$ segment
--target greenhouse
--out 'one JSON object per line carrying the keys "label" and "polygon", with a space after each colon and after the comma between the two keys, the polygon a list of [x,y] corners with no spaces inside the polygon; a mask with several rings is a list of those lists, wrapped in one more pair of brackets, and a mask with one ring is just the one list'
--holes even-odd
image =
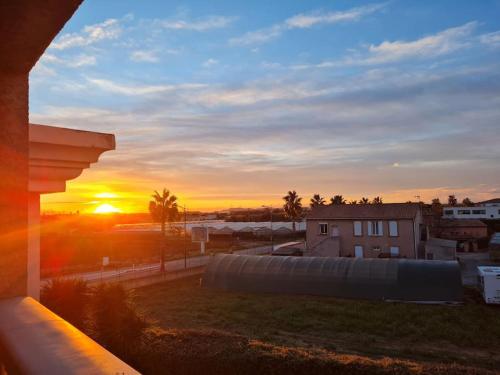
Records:
{"label": "greenhouse", "polygon": [[462,300],[462,288],[460,267],[457,261],[437,261],[402,259],[381,259],[306,257],[282,257],[218,254],[210,261],[203,276],[202,285],[206,287],[232,291],[260,293],[301,294],[320,295],[347,298],[428,302],[457,302]]}

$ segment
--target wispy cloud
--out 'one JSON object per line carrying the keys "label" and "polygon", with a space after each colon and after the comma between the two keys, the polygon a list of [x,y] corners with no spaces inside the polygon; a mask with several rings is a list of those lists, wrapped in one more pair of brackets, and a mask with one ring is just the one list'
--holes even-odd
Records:
{"label": "wispy cloud", "polygon": [[76,68],[85,66],[96,65],[97,60],[95,56],[85,54],[81,54],[74,56],[65,58],[59,57],[53,54],[45,53],[40,60],[40,63],[49,65],[51,64],[55,64],[73,68]]}
{"label": "wispy cloud", "polygon": [[205,87],[205,84],[187,83],[175,85],[154,85],[132,84],[124,84],[105,79],[91,78],[87,78],[88,82],[104,91],[119,94],[132,96],[143,95],[151,95],[169,91],[193,89],[197,89]]}
{"label": "wispy cloud", "polygon": [[356,51],[355,55],[351,55],[339,60],[326,61],[316,64],[304,64],[292,66],[295,69],[320,68],[330,68],[346,66],[354,66],[373,65],[398,62],[413,59],[427,59],[449,54],[461,49],[471,46],[471,35],[477,26],[478,22],[474,21],[460,26],[447,29],[432,35],[429,35],[413,41],[385,41],[377,45],[372,44],[361,51]]}
{"label": "wispy cloud", "polygon": [[211,58],[208,59],[202,63],[202,66],[206,68],[208,68],[218,64],[219,62],[218,60]]}
{"label": "wispy cloud", "polygon": [[135,50],[130,53],[130,58],[132,61],[139,62],[146,62],[155,63],[159,61],[159,58],[156,51],[150,50]]}
{"label": "wispy cloud", "polygon": [[230,45],[239,46],[246,46],[265,43],[274,39],[282,35],[285,29],[282,24],[281,24],[271,26],[271,27],[249,32],[246,33],[241,36],[232,38],[228,41]]}
{"label": "wispy cloud", "polygon": [[123,31],[118,19],[107,19],[101,23],[85,26],[82,31],[75,33],[70,33],[64,34],[56,39],[50,46],[50,48],[58,50],[64,50],[69,48],[86,46],[105,40],[115,39],[119,37]]}
{"label": "wispy cloud", "polygon": [[370,45],[369,50],[370,55],[366,60],[367,63],[382,63],[396,61],[411,58],[428,58],[450,53],[469,45],[466,39],[473,31],[477,27],[477,22],[470,22],[458,27],[450,28],[432,35],[413,41],[408,42],[404,41],[384,42],[378,45]]}
{"label": "wispy cloud", "polygon": [[481,43],[485,44],[492,47],[500,47],[500,31],[484,34],[479,37]]}
{"label": "wispy cloud", "polygon": [[178,30],[206,31],[207,30],[227,27],[229,25],[236,20],[236,17],[232,17],[216,15],[212,15],[206,17],[193,20],[177,19],[167,20],[163,20],[159,22],[162,27],[167,29]]}
{"label": "wispy cloud", "polygon": [[337,23],[358,21],[363,17],[380,10],[386,6],[386,3],[383,3],[353,8],[343,11],[327,12],[325,13],[317,11],[307,14],[304,13],[295,15],[282,22],[263,29],[247,32],[241,36],[232,38],[228,41],[230,45],[238,45],[245,46],[265,43],[277,38],[289,29],[302,29],[311,27],[322,24],[333,24]]}
{"label": "wispy cloud", "polygon": [[306,13],[296,15],[287,19],[284,24],[289,28],[309,28],[319,24],[332,24],[342,22],[357,21],[361,19],[361,18],[384,8],[388,4],[385,3],[381,4],[376,4],[358,7],[344,11],[326,12],[326,13],[318,11],[306,14]]}

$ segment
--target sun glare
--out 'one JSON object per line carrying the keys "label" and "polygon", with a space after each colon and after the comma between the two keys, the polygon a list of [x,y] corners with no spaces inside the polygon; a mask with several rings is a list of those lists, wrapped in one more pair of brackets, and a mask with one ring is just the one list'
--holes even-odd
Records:
{"label": "sun glare", "polygon": [[108,192],[103,192],[95,195],[96,198],[116,198],[117,196],[116,194]]}
{"label": "sun glare", "polygon": [[96,207],[96,208],[94,211],[94,213],[99,214],[103,214],[116,213],[120,212],[120,209],[117,208],[112,205],[107,203],[103,203]]}

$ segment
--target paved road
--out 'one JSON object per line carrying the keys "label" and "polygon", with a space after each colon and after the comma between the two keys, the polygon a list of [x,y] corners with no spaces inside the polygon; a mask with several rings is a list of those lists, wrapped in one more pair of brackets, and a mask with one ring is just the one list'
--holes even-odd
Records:
{"label": "paved road", "polygon": [[[160,267],[159,263],[153,263],[151,264],[145,264],[113,270],[89,272],[83,273],[72,274],[62,277],[70,279],[77,278],[85,280],[89,282],[96,281],[105,281],[111,279],[122,278],[130,278],[144,276],[150,273],[158,272]],[[187,258],[186,268],[195,268],[205,266],[212,257],[208,255]],[[262,246],[253,248],[234,251],[234,254],[260,255],[270,253],[272,247],[268,246]],[[184,263],[184,258],[181,259],[169,261],[165,263],[165,268],[167,272],[173,272],[185,270]],[[51,280],[51,278],[41,280],[42,285]],[[275,248],[281,247],[286,244],[276,245]]]}

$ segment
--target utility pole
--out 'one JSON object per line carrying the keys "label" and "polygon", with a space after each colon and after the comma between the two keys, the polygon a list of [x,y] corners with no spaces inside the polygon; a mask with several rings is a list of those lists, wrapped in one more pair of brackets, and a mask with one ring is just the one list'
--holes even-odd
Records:
{"label": "utility pole", "polygon": [[262,207],[270,210],[270,226],[271,232],[270,236],[271,242],[271,253],[273,252],[274,248],[273,228],[273,208],[271,204],[271,206],[267,206],[263,205]]}
{"label": "utility pole", "polygon": [[183,206],[184,210],[184,269],[187,269],[187,231],[186,212],[186,207],[185,205]]}
{"label": "utility pole", "polygon": [[273,229],[273,209],[271,204],[270,209],[270,220],[271,238],[271,254],[274,250],[274,246]]}

